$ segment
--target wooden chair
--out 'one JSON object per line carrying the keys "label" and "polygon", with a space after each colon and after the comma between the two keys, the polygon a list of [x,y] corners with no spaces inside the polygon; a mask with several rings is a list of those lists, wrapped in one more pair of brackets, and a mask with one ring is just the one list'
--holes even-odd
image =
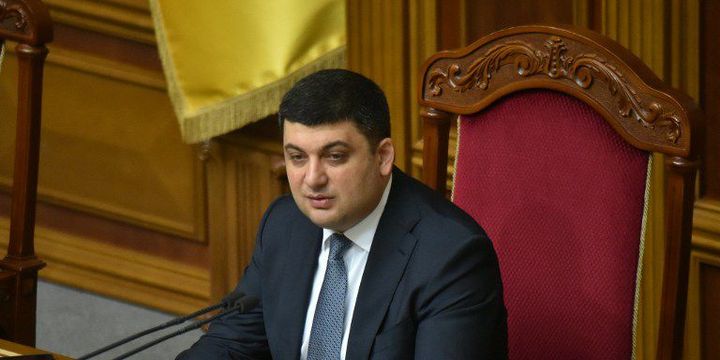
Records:
{"label": "wooden chair", "polygon": [[424,122],[424,181],[429,186],[445,192],[450,121],[458,116],[458,140],[452,198],[484,227],[495,245],[502,273],[508,317],[510,359],[634,359],[634,341],[644,240],[646,214],[651,153],[665,153],[665,225],[667,233],[657,359],[679,359],[682,353],[695,175],[698,168],[699,113],[690,98],[665,86],[639,59],[610,39],[585,29],[555,26],[521,26],[493,33],[462,49],[433,55],[425,64],[420,85],[419,101]]}
{"label": "wooden chair", "polygon": [[0,0],[0,42],[12,41],[16,43],[15,50],[19,66],[18,88],[17,127],[11,209],[10,237],[6,257],[0,261],[0,337],[8,340],[34,346],[35,338],[35,325],[37,273],[45,264],[35,256],[33,244],[40,130],[43,66],[47,51],[45,44],[51,41],[53,34],[51,21],[47,8],[38,0]]}

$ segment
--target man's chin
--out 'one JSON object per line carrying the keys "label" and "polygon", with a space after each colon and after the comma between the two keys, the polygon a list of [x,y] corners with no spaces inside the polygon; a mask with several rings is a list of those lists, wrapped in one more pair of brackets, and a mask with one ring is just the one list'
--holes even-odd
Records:
{"label": "man's chin", "polygon": [[330,229],[337,225],[337,219],[332,215],[331,210],[323,209],[310,208],[303,211],[308,219],[317,226]]}

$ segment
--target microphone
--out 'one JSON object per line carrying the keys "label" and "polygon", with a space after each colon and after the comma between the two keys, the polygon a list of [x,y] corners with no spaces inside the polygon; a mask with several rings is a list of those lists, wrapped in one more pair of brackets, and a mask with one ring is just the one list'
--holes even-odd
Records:
{"label": "microphone", "polygon": [[127,337],[97,350],[77,358],[77,360],[83,360],[91,358],[134,340],[147,335],[185,322],[196,317],[214,310],[221,308],[227,309],[235,305],[236,302],[244,296],[243,292],[234,291],[227,295],[218,303],[207,307],[185,316],[174,319],[162,324]]}
{"label": "microphone", "polygon": [[238,299],[232,307],[222,312],[202,321],[189,325],[179,330],[159,338],[128,352],[125,353],[113,359],[114,360],[119,360],[124,359],[157,344],[190,331],[197,329],[206,324],[218,318],[223,317],[232,313],[237,312],[241,314],[253,309],[259,303],[259,299],[250,295],[248,295]]}

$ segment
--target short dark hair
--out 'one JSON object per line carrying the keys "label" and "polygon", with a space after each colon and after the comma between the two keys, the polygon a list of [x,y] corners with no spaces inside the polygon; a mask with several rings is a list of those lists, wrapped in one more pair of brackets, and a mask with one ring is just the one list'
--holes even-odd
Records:
{"label": "short dark hair", "polygon": [[342,69],[329,69],[316,72],[298,81],[284,96],[280,105],[278,117],[279,125],[282,132],[284,120],[308,126],[313,126],[350,121],[355,124],[372,146],[377,145],[382,139],[390,137],[390,124],[388,104],[385,95],[378,85],[371,80],[357,73]]}

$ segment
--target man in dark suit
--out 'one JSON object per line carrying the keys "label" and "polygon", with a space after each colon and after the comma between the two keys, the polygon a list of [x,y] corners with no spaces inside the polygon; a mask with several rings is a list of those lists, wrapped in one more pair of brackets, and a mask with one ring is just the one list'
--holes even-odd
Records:
{"label": "man in dark suit", "polygon": [[213,322],[208,332],[191,348],[179,355],[177,359],[506,359],[506,318],[498,263],[490,240],[472,218],[438,194],[393,167],[394,149],[391,139],[388,107],[383,92],[369,79],[347,70],[325,70],[300,80],[283,98],[279,113],[288,179],[292,195],[279,198],[267,210],[260,225],[253,257],[238,287],[239,291],[260,298],[260,304],[247,314],[232,315]]}

